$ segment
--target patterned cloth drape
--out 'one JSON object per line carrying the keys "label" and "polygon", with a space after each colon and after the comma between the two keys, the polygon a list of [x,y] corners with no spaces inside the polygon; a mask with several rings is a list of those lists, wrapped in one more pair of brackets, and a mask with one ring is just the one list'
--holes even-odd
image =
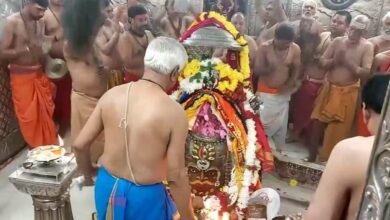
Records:
{"label": "patterned cloth drape", "polygon": [[9,73],[7,69],[3,66],[1,66],[0,69],[0,141],[4,139],[13,131],[18,127],[13,107],[10,85]]}

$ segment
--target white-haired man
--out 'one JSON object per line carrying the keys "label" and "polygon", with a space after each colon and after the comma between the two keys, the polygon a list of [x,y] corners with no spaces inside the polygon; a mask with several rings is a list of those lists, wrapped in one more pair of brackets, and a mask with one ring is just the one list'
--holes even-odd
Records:
{"label": "white-haired man", "polygon": [[361,79],[365,79],[369,74],[373,62],[374,48],[372,44],[367,40],[363,38],[367,31],[369,24],[369,19],[363,15],[358,15],[352,21],[349,28],[348,36],[336,38],[330,45],[321,59],[320,64],[327,72],[327,76],[317,98],[311,118],[313,118],[310,139],[310,161],[314,161],[317,155],[317,150],[320,143],[321,137],[324,133],[322,153],[320,155],[320,160],[327,160],[336,144],[343,139],[350,137],[353,124],[355,119],[358,96],[360,89]]}
{"label": "white-haired man", "polygon": [[[309,137],[310,129],[310,117],[313,110],[314,103],[316,98],[325,78],[326,72],[319,64],[320,59],[332,41],[338,37],[345,36],[352,19],[352,17],[350,13],[346,11],[337,11],[331,20],[330,31],[321,33],[320,38],[320,44],[316,47],[316,43],[312,41],[302,44],[301,43],[304,55],[302,58],[304,65],[302,66],[301,73],[302,84],[299,90],[292,96],[293,108],[293,113],[292,117],[294,132],[289,138],[290,142],[298,140],[302,138],[305,144],[309,144],[307,142]],[[310,38],[310,34],[305,36]]]}
{"label": "white-haired man", "polygon": [[389,12],[383,17],[382,22],[382,26],[381,35],[371,38],[369,40],[375,47],[375,54],[381,53],[386,51],[389,50],[390,50],[390,12]]}
{"label": "white-haired man", "polygon": [[304,32],[315,34],[320,34],[322,31],[322,25],[316,19],[316,15],[318,7],[316,1],[312,0],[307,0],[303,2],[302,7],[301,19],[292,22],[292,24],[295,30],[298,37],[300,33]]}
{"label": "white-haired man", "polygon": [[[161,181],[167,180],[169,184],[171,193],[176,203],[181,219],[195,219],[191,206],[190,197],[190,189],[185,166],[185,144],[188,128],[188,124],[185,113],[181,106],[169,97],[165,92],[176,83],[179,74],[183,69],[188,57],[183,46],[173,39],[164,37],[159,37],[152,41],[148,47],[144,58],[145,70],[143,76],[139,81],[115,87],[107,92],[100,100],[92,115],[78,137],[72,145],[77,159],[78,165],[86,180],[86,184],[93,184],[92,179],[97,173],[95,192],[95,202],[99,220],[103,220],[115,211],[115,219],[173,219],[177,212],[175,206]],[[98,170],[91,166],[89,145],[104,128],[105,140],[104,151],[99,161],[101,166]]]}

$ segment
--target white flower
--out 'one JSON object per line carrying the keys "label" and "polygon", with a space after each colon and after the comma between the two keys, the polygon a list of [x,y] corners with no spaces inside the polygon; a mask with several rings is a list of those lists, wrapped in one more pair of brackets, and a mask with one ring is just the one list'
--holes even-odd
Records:
{"label": "white flower", "polygon": [[204,198],[204,205],[205,209],[212,210],[220,210],[221,208],[220,200],[219,200],[217,196],[208,196]]}
{"label": "white flower", "polygon": [[183,91],[190,94],[197,90],[201,89],[203,86],[203,85],[202,81],[198,82],[195,80],[191,82],[189,78],[185,78],[180,82],[180,86]]}
{"label": "white flower", "polygon": [[173,100],[178,101],[178,99],[180,92],[181,91],[177,90],[173,92],[170,96],[171,99]]}

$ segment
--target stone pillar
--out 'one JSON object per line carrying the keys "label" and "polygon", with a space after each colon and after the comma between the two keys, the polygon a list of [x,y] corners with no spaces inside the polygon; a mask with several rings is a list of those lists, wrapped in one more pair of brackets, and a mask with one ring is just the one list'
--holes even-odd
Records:
{"label": "stone pillar", "polygon": [[36,220],[73,220],[73,216],[71,208],[69,193],[70,192],[68,192],[59,197],[52,197],[36,196],[32,196],[34,209],[34,215]]}
{"label": "stone pillar", "polygon": [[[70,161],[66,162],[65,156],[61,158],[65,161],[50,162],[58,165],[54,166],[54,164],[44,165],[35,162],[37,167],[34,170],[35,174],[23,167],[19,168],[9,176],[9,180],[20,192],[25,193],[31,196],[33,201],[35,220],[73,220],[73,216],[71,208],[69,191],[73,176],[76,174],[77,168],[75,159],[70,156]],[[46,175],[55,173],[55,172],[59,173],[57,177],[51,176],[44,176]],[[45,175],[38,175],[39,172]]]}

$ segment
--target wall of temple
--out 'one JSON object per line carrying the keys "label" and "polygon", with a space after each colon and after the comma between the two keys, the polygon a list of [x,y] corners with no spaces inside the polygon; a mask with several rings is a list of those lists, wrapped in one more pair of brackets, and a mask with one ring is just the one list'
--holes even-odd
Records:
{"label": "wall of temple", "polygon": [[[371,23],[369,32],[369,36],[372,36],[379,32],[380,28],[380,21],[384,14],[388,11],[390,11],[390,0],[358,0],[352,5],[347,9],[352,12],[353,16],[360,14],[366,15],[371,19]],[[21,0],[0,0],[0,34],[3,27],[4,18],[13,12],[20,10]],[[255,14],[255,0],[248,0],[248,14],[250,22],[248,29],[250,34],[256,36],[258,33],[262,24]],[[284,2],[287,13],[289,17],[293,20],[297,20],[300,16],[303,0],[281,0]],[[316,0],[319,6],[318,15],[318,19],[326,26],[330,23],[330,18],[334,12],[332,10],[325,8],[320,0]],[[151,2],[158,5],[162,5],[166,0],[148,0]],[[114,0],[118,2],[122,2],[124,0]],[[267,2],[267,0],[262,1]]]}
{"label": "wall of temple", "polygon": [[21,0],[1,0],[0,3],[0,33],[2,33],[5,18],[9,15],[20,10],[21,6]]}
{"label": "wall of temple", "polygon": [[[9,73],[7,69],[4,65],[0,63],[0,164],[7,160],[25,146],[25,143],[18,128],[17,121],[15,117],[11,95]],[[20,0],[0,0],[0,34],[2,29],[5,18],[10,14],[19,10],[20,8]]]}
{"label": "wall of temple", "polygon": [[[380,32],[381,19],[386,12],[390,10],[390,0],[358,0],[347,9],[347,10],[351,12],[353,16],[363,14],[369,17],[371,21],[368,37],[372,36]],[[291,20],[295,20],[299,19],[301,12],[303,0],[281,0],[284,2],[286,10],[288,16]],[[249,9],[252,9],[248,12],[251,20],[249,27],[249,33],[256,36],[259,31],[259,27],[261,26],[261,22],[255,15],[255,0],[248,0]],[[316,0],[319,7],[317,17],[326,28],[329,25],[331,16],[335,13],[331,10],[323,6],[321,0]],[[263,1],[266,2],[266,0]]]}

